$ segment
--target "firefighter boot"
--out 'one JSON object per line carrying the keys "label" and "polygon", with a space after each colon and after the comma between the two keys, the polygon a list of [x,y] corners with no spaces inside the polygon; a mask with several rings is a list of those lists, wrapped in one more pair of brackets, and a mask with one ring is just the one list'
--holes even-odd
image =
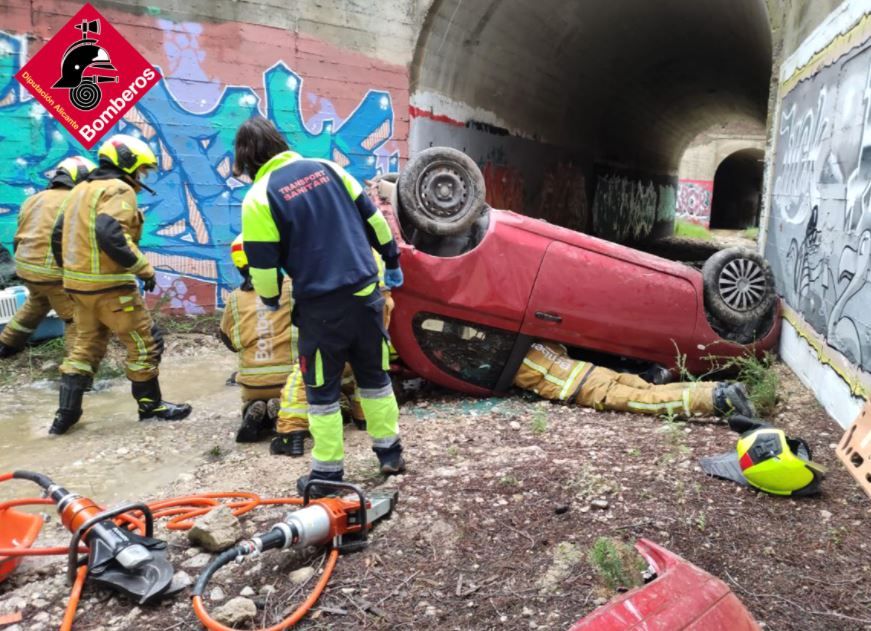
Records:
{"label": "firefighter boot", "polygon": [[406,467],[406,463],[402,455],[403,449],[399,440],[398,440],[389,447],[373,447],[373,451],[377,454],[380,466],[380,472],[386,476],[403,473]]}
{"label": "firefighter boot", "polygon": [[305,440],[309,433],[304,430],[299,430],[284,434],[280,434],[273,439],[270,446],[270,453],[274,455],[285,455],[293,457],[298,457],[304,455],[305,447]]}
{"label": "firefighter boot", "polygon": [[236,442],[243,443],[257,442],[268,425],[267,408],[267,402],[260,400],[256,400],[248,403],[244,408],[242,423],[236,434]]}
{"label": "firefighter boot", "polygon": [[8,345],[0,342],[0,359],[4,359],[12,357],[22,351],[23,347],[20,348]]}
{"label": "firefighter boot", "polygon": [[49,434],[59,435],[64,433],[80,419],[82,412],[82,400],[84,392],[88,389],[91,378],[85,375],[73,374],[62,374],[59,398],[59,406],[52,424],[49,430]]}
{"label": "firefighter boot", "polygon": [[717,385],[713,392],[713,401],[715,413],[720,416],[728,416],[735,414],[751,418],[756,417],[756,411],[744,384],[739,382],[733,383],[721,383]]}
{"label": "firefighter boot", "polygon": [[131,381],[131,391],[138,404],[139,421],[155,418],[159,420],[180,420],[186,418],[193,409],[189,404],[174,404],[163,400],[158,379],[157,376],[149,381],[141,382]]}
{"label": "firefighter boot", "polygon": [[[297,481],[297,488],[298,494],[302,497],[304,494],[305,485],[311,480],[322,480],[339,482],[343,481],[343,471],[338,471],[326,472],[313,470],[309,474],[299,477]],[[322,487],[315,484],[310,488],[309,497],[313,499],[321,498],[337,494],[334,490],[326,487]]]}

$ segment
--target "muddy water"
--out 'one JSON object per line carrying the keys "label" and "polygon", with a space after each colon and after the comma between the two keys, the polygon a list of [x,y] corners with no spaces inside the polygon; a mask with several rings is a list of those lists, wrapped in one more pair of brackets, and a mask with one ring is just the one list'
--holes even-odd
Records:
{"label": "muddy water", "polygon": [[[213,349],[203,349],[192,357],[166,357],[161,367],[161,381],[164,397],[173,402],[188,401],[195,409],[188,419],[176,422],[139,422],[127,379],[122,378],[100,383],[97,390],[85,395],[83,419],[64,436],[49,436],[47,432],[57,405],[57,382],[38,382],[0,393],[0,473],[25,468],[43,472],[67,488],[109,505],[122,501],[152,497],[156,490],[193,470],[213,445],[226,441],[238,420],[239,388],[224,385],[235,364],[234,356]],[[0,485],[0,499],[38,495],[38,488],[30,482],[11,481]]]}

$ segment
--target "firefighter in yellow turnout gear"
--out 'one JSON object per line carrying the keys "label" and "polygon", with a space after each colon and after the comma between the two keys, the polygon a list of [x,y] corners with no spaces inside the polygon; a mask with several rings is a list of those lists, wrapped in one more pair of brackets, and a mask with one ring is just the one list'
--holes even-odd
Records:
{"label": "firefighter in yellow turnout gear", "polygon": [[105,351],[110,333],[114,333],[127,349],[126,373],[132,384],[132,393],[137,402],[140,419],[178,420],[188,416],[192,408],[186,404],[178,405],[163,401],[158,379],[158,367],[163,349],[163,340],[145,305],[136,280],[141,279],[147,292],[155,288],[155,271],[137,246],[145,219],[137,205],[136,194],[144,185],[138,180],[144,172],[156,168],[157,160],[149,146],[140,139],[120,134],[111,137],[98,149],[99,167],[74,188],[53,231],[52,247],[57,263],[63,267],[63,283],[74,304],[74,318],[78,329],[75,344],[63,363],[59,407],[49,433],[62,434],[80,419],[83,392],[88,389]]}
{"label": "firefighter in yellow turnout gear", "polygon": [[297,330],[291,323],[291,285],[289,279],[285,279],[278,310],[271,310],[260,301],[251,284],[248,262],[244,252],[241,234],[231,245],[231,258],[242,277],[242,283],[228,298],[221,322],[221,338],[229,349],[239,354],[239,367],[236,379],[242,390],[242,423],[236,435],[236,442],[254,442],[270,432],[277,416],[282,389],[296,363]]}
{"label": "firefighter in yellow turnout gear", "polygon": [[52,230],[73,187],[97,167],[87,158],[77,156],[65,159],[59,164],[50,180],[48,188],[33,195],[24,201],[19,211],[17,228],[13,242],[17,275],[22,279],[29,292],[29,296],[0,334],[0,358],[10,357],[21,351],[29,338],[52,308],[66,324],[65,341],[68,352],[72,348],[76,333],[76,328],[73,319],[73,303],[64,290],[62,270],[56,265],[51,249]]}
{"label": "firefighter in yellow turnout gear", "polygon": [[595,409],[648,414],[673,414],[687,416],[727,415],[734,413],[754,418],[755,412],[743,384],[719,382],[684,382],[659,385],[651,384],[634,374],[622,373],[570,358],[565,347],[555,343],[536,342],[532,345],[514,379],[514,385],[548,399],[575,403]]}

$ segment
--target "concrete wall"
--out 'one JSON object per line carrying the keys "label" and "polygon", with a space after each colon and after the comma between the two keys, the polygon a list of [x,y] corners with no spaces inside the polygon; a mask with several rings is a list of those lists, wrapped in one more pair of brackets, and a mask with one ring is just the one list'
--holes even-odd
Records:
{"label": "concrete wall", "polygon": [[[785,44],[774,126],[774,150],[769,156],[770,190],[765,253],[774,268],[779,288],[789,306],[782,353],[799,375],[812,387],[834,417],[844,425],[856,417],[862,397],[867,397],[871,364],[871,156],[871,1],[849,0],[823,19],[818,7],[794,6],[786,21]],[[822,19],[816,29],[810,30],[811,14]],[[807,36],[801,41],[796,35],[796,29]]]}
{"label": "concrete wall", "polygon": [[733,129],[719,129],[715,132],[706,132],[697,137],[687,149],[682,157],[678,172],[679,183],[677,197],[676,217],[705,226],[709,226],[714,192],[714,180],[718,168],[727,157],[746,149],[765,149],[766,142],[765,131],[762,125]]}
{"label": "concrete wall", "polygon": [[[268,115],[304,155],[334,159],[361,179],[397,169],[408,154],[408,67],[421,16],[414,1],[383,2],[362,8],[352,0],[303,2],[291,12],[282,2],[146,2],[94,3],[124,36],[152,63],[159,67],[165,79],[142,99],[114,130],[142,136],[152,144],[161,162],[153,197],[143,193],[139,200],[147,209],[146,231],[141,245],[158,271],[159,297],[168,308],[198,314],[221,303],[225,292],[237,284],[238,275],[229,261],[229,243],[240,230],[240,203],[247,187],[230,176],[233,135],[241,121],[256,113]],[[20,66],[79,9],[81,3],[56,0],[1,1],[0,9],[0,242],[9,249],[21,200],[45,184],[44,175],[64,157],[84,151],[12,78]]]}

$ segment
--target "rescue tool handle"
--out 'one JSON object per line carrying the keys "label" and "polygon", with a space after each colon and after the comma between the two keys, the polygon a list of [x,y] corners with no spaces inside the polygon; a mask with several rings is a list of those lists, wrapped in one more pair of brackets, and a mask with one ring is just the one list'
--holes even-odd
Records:
{"label": "rescue tool handle", "polygon": [[561,323],[563,318],[560,315],[548,312],[537,311],[535,313],[535,317],[542,320],[550,322]]}
{"label": "rescue tool handle", "polygon": [[368,535],[366,509],[367,511],[367,500],[361,488],[351,483],[325,480],[310,479],[306,484],[303,490],[303,507],[307,506],[310,502],[310,491],[313,486],[319,486],[339,490],[347,490],[356,494],[359,500],[359,506],[356,513],[357,517],[357,522],[360,526],[360,532],[361,542],[365,545]]}
{"label": "rescue tool handle", "polygon": [[141,511],[146,521],[146,528],[145,537],[153,537],[154,523],[152,512],[146,504],[138,502],[121,505],[121,506],[102,512],[88,520],[79,527],[73,535],[69,549],[68,558],[67,578],[70,585],[75,582],[77,570],[79,564],[78,551],[80,541],[90,528],[102,521],[113,518],[132,511]]}

